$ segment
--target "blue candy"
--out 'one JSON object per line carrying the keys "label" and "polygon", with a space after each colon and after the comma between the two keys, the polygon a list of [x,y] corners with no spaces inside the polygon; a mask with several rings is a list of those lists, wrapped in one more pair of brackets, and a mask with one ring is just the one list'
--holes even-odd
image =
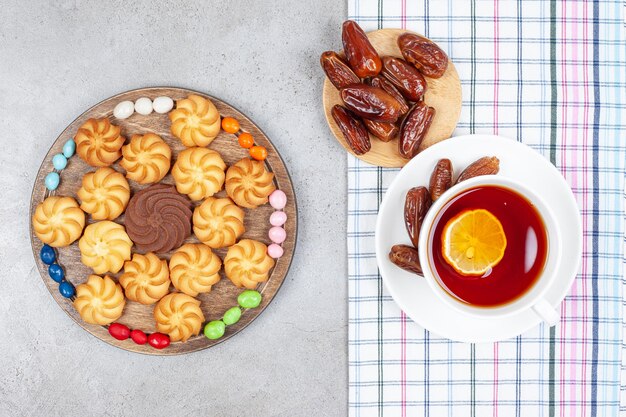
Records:
{"label": "blue candy", "polygon": [[62,154],[57,154],[52,158],[52,162],[55,169],[60,171],[60,170],[64,169],[67,165],[67,158]]}
{"label": "blue candy", "polygon": [[46,244],[44,244],[40,252],[40,258],[44,264],[50,265],[54,263],[56,259],[56,254],[54,249],[50,246]]}
{"label": "blue candy", "polygon": [[70,298],[75,295],[75,287],[70,283],[66,281],[64,281],[59,284],[59,291],[62,296],[66,298]]}
{"label": "blue candy", "polygon": [[56,189],[59,185],[60,181],[60,177],[58,173],[54,172],[50,172],[45,178],[45,185],[48,190],[52,191]]}
{"label": "blue candy", "polygon": [[59,283],[60,283],[64,280],[65,274],[63,269],[60,265],[56,264],[51,264],[48,269],[49,277],[50,275],[51,279]]}
{"label": "blue candy", "polygon": [[63,154],[66,158],[69,158],[73,156],[75,152],[76,146],[76,145],[73,139],[69,139],[64,145],[62,150]]}

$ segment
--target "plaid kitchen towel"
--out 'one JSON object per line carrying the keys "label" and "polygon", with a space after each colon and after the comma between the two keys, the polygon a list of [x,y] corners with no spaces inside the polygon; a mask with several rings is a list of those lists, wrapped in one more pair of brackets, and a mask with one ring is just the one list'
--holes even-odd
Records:
{"label": "plaid kitchen towel", "polygon": [[398,170],[375,168],[349,156],[348,252],[349,256],[349,407],[351,416],[535,416],[617,416],[622,410],[626,416],[626,369],[621,365],[623,317],[624,175],[626,136],[624,132],[626,83],[624,3],[619,1],[530,1],[508,2],[372,0],[349,0],[349,18],[357,20],[366,31],[381,28],[407,28],[424,34],[443,46],[456,66],[463,84],[463,111],[455,134],[480,133],[497,134],[523,141],[544,155],[560,170],[572,187],[582,213],[584,232],[583,260],[580,273],[561,307],[561,322],[553,328],[541,325],[516,338],[493,344],[463,344],[436,337],[406,318],[383,287],[375,262],[374,233],[378,205]]}

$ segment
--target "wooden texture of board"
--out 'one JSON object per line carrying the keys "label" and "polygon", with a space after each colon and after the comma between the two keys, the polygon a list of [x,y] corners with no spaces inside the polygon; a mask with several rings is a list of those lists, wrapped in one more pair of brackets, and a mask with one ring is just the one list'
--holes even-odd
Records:
{"label": "wooden texture of board", "polygon": [[[128,141],[132,135],[153,132],[161,136],[172,149],[172,166],[181,150],[185,149],[181,142],[170,133],[170,122],[167,114],[152,113],[146,116],[135,113],[128,119],[120,120],[113,117],[112,113],[116,104],[125,100],[134,101],[141,97],[169,96],[175,100],[181,99],[193,93],[209,98],[216,106],[222,117],[231,116],[240,121],[241,129],[252,134],[257,144],[265,146],[269,152],[265,166],[275,174],[275,186],[287,194],[287,205],[284,210],[288,216],[284,227],[288,236],[283,244],[284,255],[276,261],[269,280],[257,289],[264,295],[261,305],[255,309],[244,311],[239,322],[228,327],[224,336],[217,340],[209,340],[201,334],[191,338],[185,343],[177,342],[162,350],[155,349],[148,345],[137,345],[131,340],[118,341],[109,335],[106,327],[85,323],[74,308],[71,301],[61,296],[58,290],[58,284],[49,278],[46,265],[38,258],[42,244],[33,233],[31,224],[31,240],[37,266],[43,280],[56,302],[82,327],[97,338],[120,348],[145,354],[168,355],[187,353],[207,348],[226,340],[239,332],[253,321],[270,303],[285,279],[293,256],[297,234],[297,214],[296,199],[291,181],[285,165],[277,151],[265,134],[247,117],[225,102],[202,93],[180,88],[144,88],[120,94],[105,100],[88,110],[71,123],[56,140],[44,159],[35,180],[30,207],[31,219],[37,205],[48,195],[72,196],[78,201],[77,195],[84,173],[96,170],[76,155],[69,159],[68,165],[61,173],[61,185],[53,192],[47,191],[44,185],[44,177],[53,170],[52,157],[62,151],[63,144],[74,136],[79,126],[90,118],[108,117],[113,124],[120,126],[122,134]],[[235,287],[221,269],[220,274],[222,278],[213,288],[211,292],[198,295],[206,321],[219,320],[227,309],[237,305],[237,297],[244,289]],[[270,227],[269,218],[274,210],[268,203],[256,209],[245,209],[245,234],[240,238],[250,238],[269,244],[268,232]],[[66,271],[66,279],[75,285],[84,282],[92,271],[80,262],[80,253],[77,241],[68,247],[57,250],[59,261]],[[153,312],[154,306],[147,306],[128,300],[124,312],[118,322],[150,333],[155,331]],[[235,135],[221,131],[219,135],[208,147],[219,152],[228,166],[249,155],[247,150],[239,146]],[[132,193],[146,187],[129,180]],[[168,173],[161,183],[174,184],[172,176]],[[227,249],[214,250],[223,261]],[[198,243],[197,238],[192,234],[184,243]],[[112,167],[118,171],[124,173],[118,161]],[[174,251],[158,256],[169,259]],[[124,224],[123,215],[114,221]],[[223,189],[217,196],[227,196]],[[88,224],[93,222],[88,215]],[[201,202],[194,202],[194,206],[198,206]],[[117,277],[121,274],[108,274]]]}
{"label": "wooden texture of board", "polygon": [[[426,77],[427,85],[424,101],[436,110],[432,124],[420,146],[420,151],[440,141],[451,137],[459,118],[461,109],[461,84],[455,67],[450,59],[446,72],[438,79]],[[334,105],[342,103],[339,92],[326,77],[323,88],[323,105],[326,118],[333,135],[346,150],[362,160],[373,165],[385,167],[403,167],[409,160],[402,157],[398,150],[398,139],[396,138],[388,142],[384,142],[370,134],[371,144],[371,150],[363,155],[355,155],[331,115],[331,110]],[[403,58],[396,41],[400,35],[409,31],[401,29],[382,29],[367,33],[368,38],[381,57],[388,56]]]}

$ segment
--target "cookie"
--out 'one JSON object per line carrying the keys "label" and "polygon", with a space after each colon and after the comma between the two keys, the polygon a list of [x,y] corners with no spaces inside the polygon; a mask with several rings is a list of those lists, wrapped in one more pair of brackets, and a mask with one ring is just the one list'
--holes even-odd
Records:
{"label": "cookie", "polygon": [[276,189],[273,182],[274,174],[267,171],[263,162],[252,160],[248,158],[243,158],[229,168],[226,174],[226,191],[228,195],[237,205],[247,208],[255,208],[268,202],[269,195]]}
{"label": "cookie", "polygon": [[88,225],[85,229],[83,235],[79,241],[79,247],[81,254],[81,262],[85,265],[92,268],[96,274],[102,274],[107,272],[116,273],[120,271],[125,261],[131,259],[131,248],[133,244],[123,226],[112,221],[104,220]]}
{"label": "cookie", "polygon": [[37,206],[32,218],[32,226],[36,236],[43,242],[53,247],[64,247],[69,245],[75,241],[81,236],[85,223],[85,214],[79,207],[77,202],[72,197],[50,196]]}
{"label": "cookie", "polygon": [[218,152],[205,148],[195,147],[187,149],[179,154],[177,160],[172,169],[172,175],[175,181],[178,192],[188,195],[191,199],[196,201],[212,196],[216,193],[221,190],[224,183],[226,165]]}
{"label": "cookie", "polygon": [[120,133],[120,127],[111,124],[108,118],[95,119],[91,118],[79,127],[74,139],[76,146],[76,151],[80,158],[92,166],[97,167],[109,166],[121,157],[121,148],[124,143],[125,139]]}
{"label": "cookie", "polygon": [[194,297],[201,293],[211,292],[212,285],[217,283],[220,279],[219,272],[222,264],[220,258],[212,252],[210,248],[202,244],[185,244],[172,255],[169,264],[171,280],[175,288],[184,293]]}
{"label": "cookie", "polygon": [[82,185],[77,194],[81,202],[80,208],[87,213],[89,213],[94,220],[113,220],[122,214],[127,205],[130,198],[130,188],[128,183],[122,174],[109,167],[102,167],[93,172],[89,172],[83,176]]}
{"label": "cookie", "polygon": [[119,282],[124,289],[127,298],[145,305],[154,304],[168,293],[170,284],[169,271],[167,261],[159,258],[154,254],[150,252],[144,255],[138,254],[134,254],[132,260],[124,262],[124,273],[119,277]]}
{"label": "cookie", "polygon": [[236,243],[236,240],[245,232],[244,223],[244,212],[241,208],[234,204],[230,198],[217,198],[209,197],[199,206],[195,208],[193,216],[193,230],[198,239],[206,245],[212,248],[220,248],[230,246]]}
{"label": "cookie", "polygon": [[101,277],[97,275],[90,275],[85,283],[81,284],[76,287],[76,297],[73,303],[77,311],[85,322],[97,325],[106,325],[115,321],[121,317],[126,303],[121,287],[112,280],[109,276]]}
{"label": "cookie", "polygon": [[145,252],[164,253],[180,246],[191,233],[191,201],[177,192],[173,185],[155,184],[136,193],[131,199],[128,205],[125,216],[125,224],[128,234],[139,250]]}
{"label": "cookie", "polygon": [[156,305],[154,309],[154,315],[157,331],[169,335],[171,342],[181,341],[185,342],[192,336],[198,335],[205,319],[200,306],[200,301],[188,295],[180,293],[172,293],[162,298]]}
{"label": "cookie", "polygon": [[244,287],[248,289],[255,289],[259,283],[267,281],[269,277],[269,272],[274,265],[274,261],[267,253],[267,246],[260,242],[250,239],[242,239],[240,242],[230,247],[224,260],[224,266],[227,277],[238,287]]}
{"label": "cookie", "polygon": [[208,146],[219,133],[221,124],[219,113],[214,104],[209,100],[197,95],[192,94],[185,99],[177,100],[176,104],[176,108],[169,113],[169,117],[171,122],[171,133],[180,139],[183,144],[188,147],[199,146]]}
{"label": "cookie", "polygon": [[126,177],[141,184],[155,183],[163,179],[169,170],[171,157],[171,149],[159,136],[153,133],[148,133],[144,135],[132,135],[130,143],[122,147],[122,159],[120,164],[126,171]]}

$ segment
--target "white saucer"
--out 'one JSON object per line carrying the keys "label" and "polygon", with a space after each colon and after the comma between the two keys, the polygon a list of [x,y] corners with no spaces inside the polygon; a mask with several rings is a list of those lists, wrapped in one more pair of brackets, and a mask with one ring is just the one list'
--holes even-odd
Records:
{"label": "white saucer", "polygon": [[545,299],[555,307],[559,305],[570,288],[579,268],[582,251],[582,227],[579,209],[569,185],[554,166],[540,154],[524,144],[505,138],[488,135],[466,135],[452,138],[441,142],[420,153],[405,166],[393,181],[385,195],[378,214],[375,239],[377,261],[384,284],[400,308],[415,322],[433,333],[452,340],[471,343],[494,342],[517,336],[540,323],[539,317],[532,311],[528,310],[503,318],[479,318],[460,313],[440,301],[423,278],[400,269],[389,261],[388,254],[391,247],[396,244],[410,244],[403,218],[405,193],[411,188],[419,185],[428,186],[430,175],[437,161],[442,158],[451,159],[456,176],[470,163],[483,156],[497,156],[500,160],[500,175],[509,177],[521,182],[540,196],[552,210],[562,234],[562,263],[559,267],[560,273],[546,294]]}

